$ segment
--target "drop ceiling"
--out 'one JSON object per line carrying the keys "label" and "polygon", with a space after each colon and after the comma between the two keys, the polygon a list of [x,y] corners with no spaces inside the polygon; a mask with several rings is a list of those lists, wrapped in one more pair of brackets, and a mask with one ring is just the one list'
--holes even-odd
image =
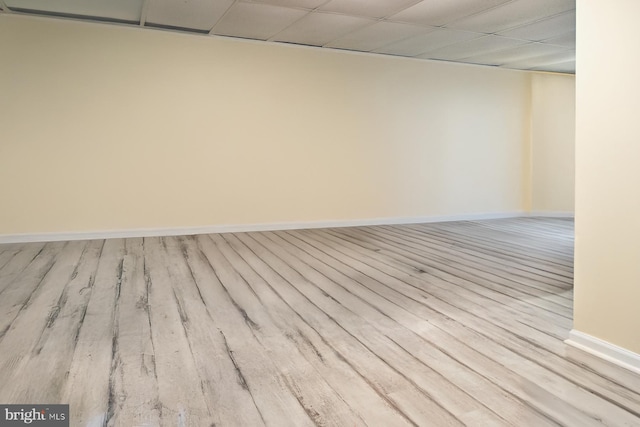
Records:
{"label": "drop ceiling", "polygon": [[224,36],[418,58],[468,63],[515,69],[575,73],[575,0],[0,0],[0,13],[33,14],[112,22],[126,25],[194,32],[216,36]]}

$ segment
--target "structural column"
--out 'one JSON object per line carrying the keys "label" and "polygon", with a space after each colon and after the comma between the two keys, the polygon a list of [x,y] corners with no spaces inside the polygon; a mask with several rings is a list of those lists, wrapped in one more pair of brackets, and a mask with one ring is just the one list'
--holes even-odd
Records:
{"label": "structural column", "polygon": [[640,263],[640,27],[636,24],[640,13],[640,0],[577,0],[576,144],[576,209],[575,296],[574,328],[569,343],[578,343],[640,370]]}

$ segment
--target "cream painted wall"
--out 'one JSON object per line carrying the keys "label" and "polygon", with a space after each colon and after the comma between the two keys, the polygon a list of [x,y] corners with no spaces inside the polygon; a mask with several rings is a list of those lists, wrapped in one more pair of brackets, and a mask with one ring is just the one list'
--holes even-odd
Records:
{"label": "cream painted wall", "polygon": [[532,105],[531,109],[532,145],[532,212],[574,213],[575,161],[574,151],[575,143],[575,76],[571,75],[557,74],[537,73],[532,75]]}
{"label": "cream painted wall", "polygon": [[241,41],[68,21],[0,15],[0,127],[3,136],[0,145],[0,234],[8,234],[340,220],[522,211],[527,203],[529,112],[531,74],[506,70]]}
{"label": "cream painted wall", "polygon": [[577,0],[577,60],[578,70],[576,84],[577,95],[576,138],[576,242],[575,265],[575,329],[640,354],[640,147],[640,88],[638,77],[640,65],[640,28],[637,24],[637,18],[640,14],[640,2],[633,0]]}

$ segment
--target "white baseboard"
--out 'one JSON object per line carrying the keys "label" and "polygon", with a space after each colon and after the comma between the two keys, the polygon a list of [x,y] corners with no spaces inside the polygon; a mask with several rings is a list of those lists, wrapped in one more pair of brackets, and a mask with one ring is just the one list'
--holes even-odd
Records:
{"label": "white baseboard", "polygon": [[510,218],[528,215],[524,212],[485,213],[435,216],[381,218],[350,220],[337,220],[306,222],[271,223],[257,224],[217,225],[194,227],[156,228],[71,232],[49,233],[33,233],[0,235],[0,244],[7,243],[49,242],[54,241],[86,240],[116,238],[151,237],[238,232],[267,231],[299,229],[350,227],[361,226],[407,224],[454,221]]}
{"label": "white baseboard", "polygon": [[539,217],[560,218],[572,218],[575,216],[575,212],[565,211],[532,211],[528,213],[528,216],[535,217]]}
{"label": "white baseboard", "polygon": [[565,343],[579,349],[601,358],[640,375],[640,354],[638,354],[600,339],[576,330],[571,330],[568,338]]}

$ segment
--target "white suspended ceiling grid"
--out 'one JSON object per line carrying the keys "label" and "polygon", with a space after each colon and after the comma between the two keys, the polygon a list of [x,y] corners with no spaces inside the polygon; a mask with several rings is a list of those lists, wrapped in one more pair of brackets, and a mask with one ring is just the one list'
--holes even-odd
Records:
{"label": "white suspended ceiling grid", "polygon": [[575,0],[0,0],[0,13],[32,14],[68,17],[207,34],[410,57],[477,64],[515,69],[575,73]]}

